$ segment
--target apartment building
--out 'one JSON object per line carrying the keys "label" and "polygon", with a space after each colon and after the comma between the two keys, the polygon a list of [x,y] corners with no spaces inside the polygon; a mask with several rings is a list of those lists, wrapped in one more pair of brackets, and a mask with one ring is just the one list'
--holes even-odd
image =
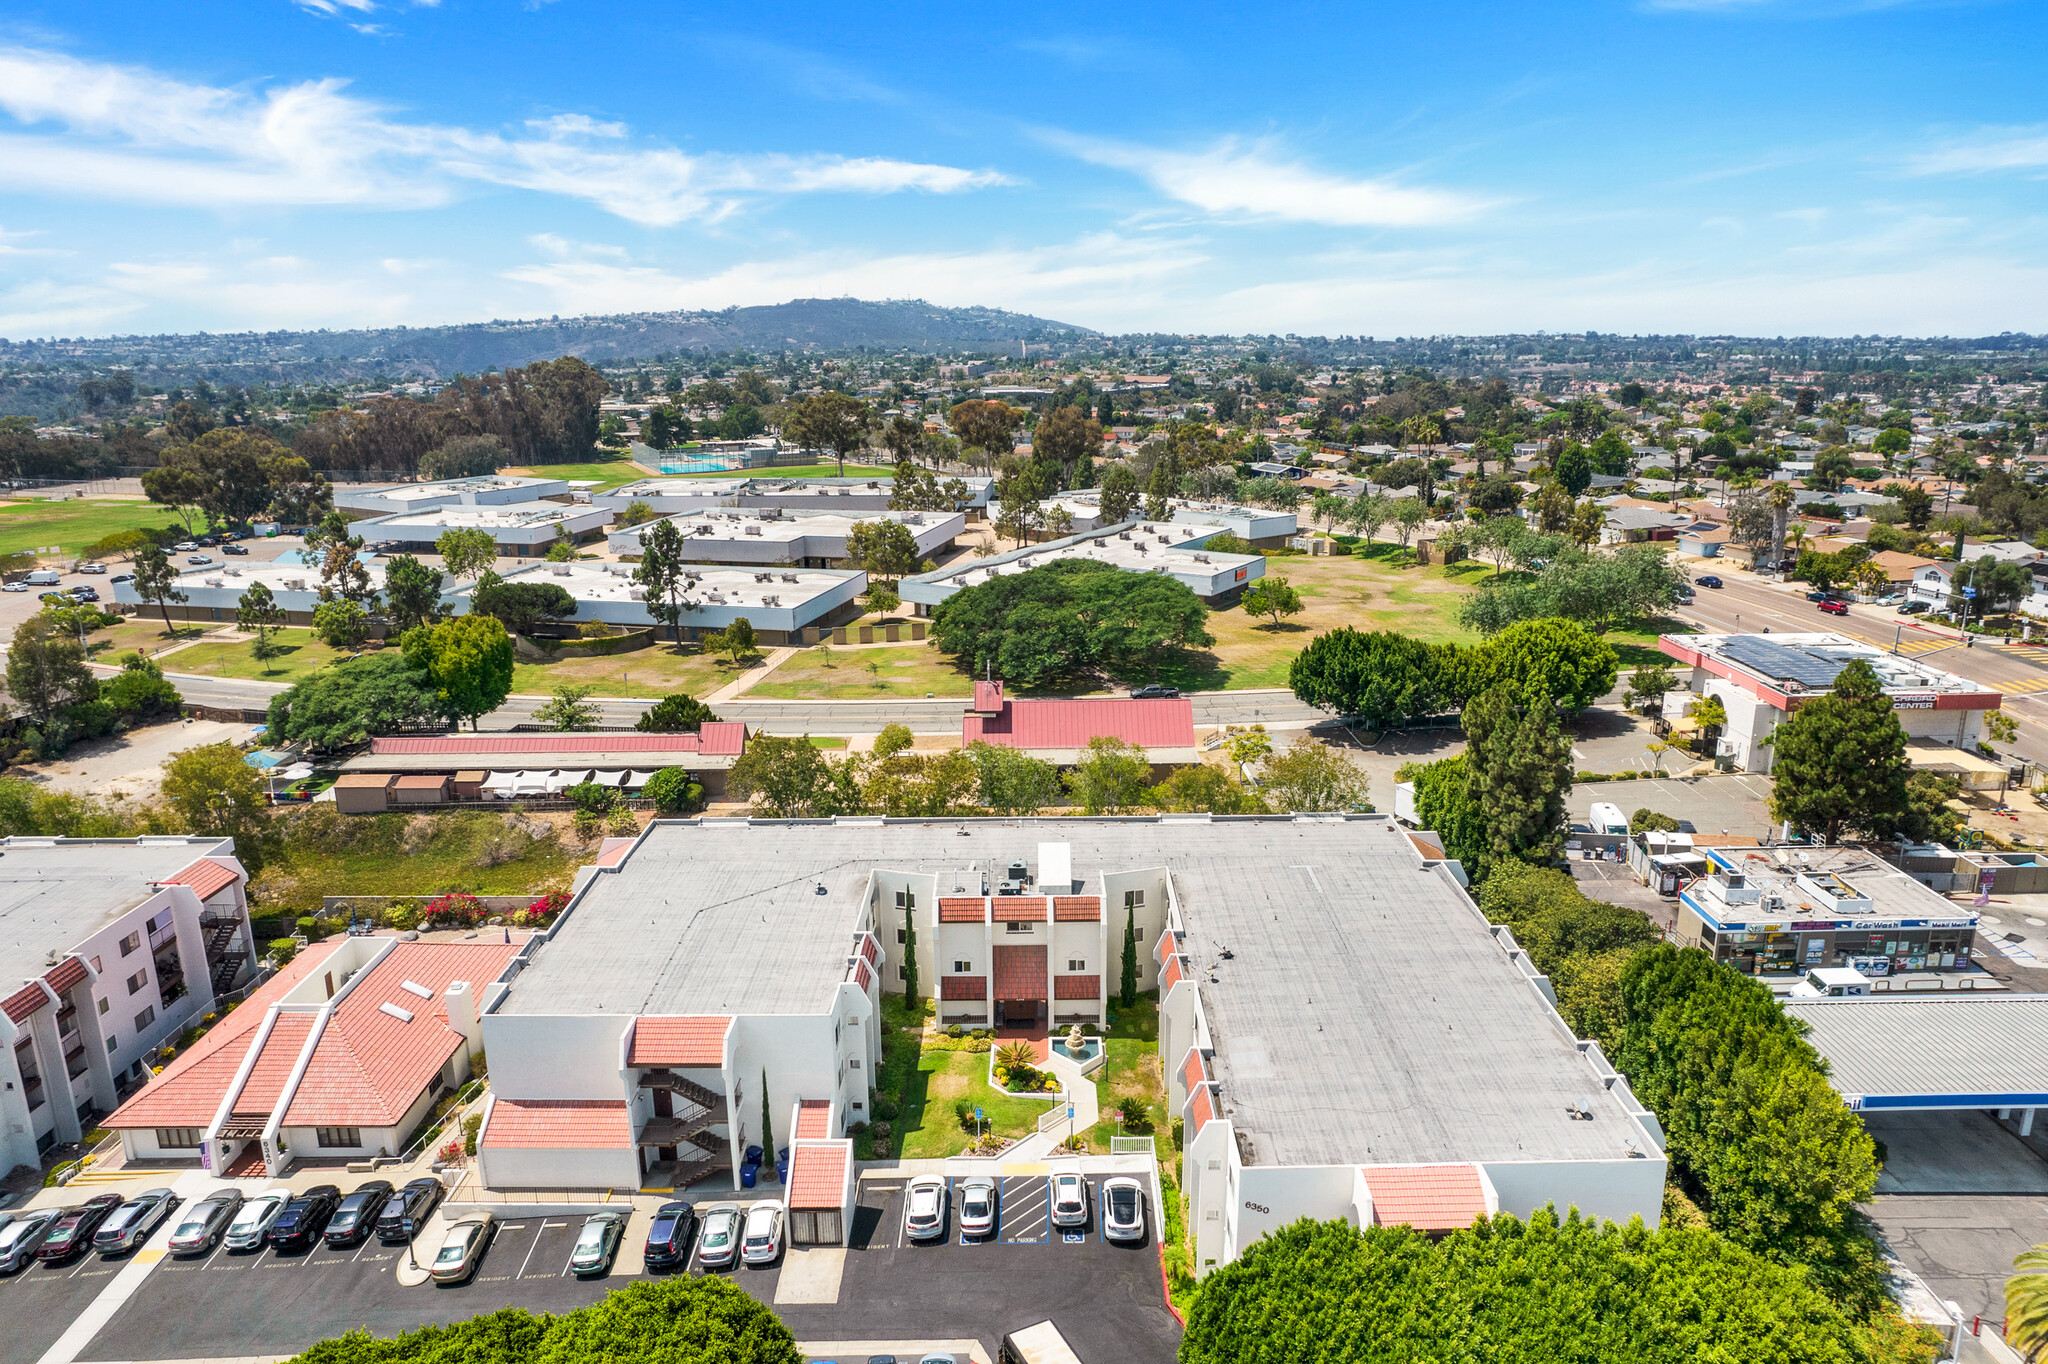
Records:
{"label": "apartment building", "polygon": [[0,1157],[8,1166],[35,1165],[55,1146],[76,1143],[149,1074],[148,1057],[248,978],[255,953],[245,898],[246,876],[229,839],[181,836],[128,839],[8,838],[0,841],[0,933],[4,933],[6,978],[17,983],[0,1002]]}

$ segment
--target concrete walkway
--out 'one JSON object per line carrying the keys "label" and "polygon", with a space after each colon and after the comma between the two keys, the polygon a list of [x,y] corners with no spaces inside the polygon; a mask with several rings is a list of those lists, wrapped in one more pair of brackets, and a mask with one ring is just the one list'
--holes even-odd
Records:
{"label": "concrete walkway", "polygon": [[1055,1122],[1029,1135],[1001,1153],[1001,1159],[1008,1161],[1040,1161],[1056,1153],[1057,1149],[1068,1137],[1091,1128],[1100,1120],[1096,1084],[1082,1072],[1080,1065],[1049,1047],[1045,1067],[1061,1081],[1061,1096],[1050,1111],[1055,1114],[1064,1112],[1070,1115],[1070,1121]]}
{"label": "concrete walkway", "polygon": [[779,647],[770,650],[763,664],[748,671],[738,678],[704,698],[705,703],[713,705],[736,698],[764,679],[778,667],[796,655],[799,650],[793,647]]}

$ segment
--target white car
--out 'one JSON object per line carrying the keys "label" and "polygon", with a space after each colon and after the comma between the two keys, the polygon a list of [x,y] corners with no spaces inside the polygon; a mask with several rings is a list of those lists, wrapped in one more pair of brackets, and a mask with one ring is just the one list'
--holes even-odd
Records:
{"label": "white car", "polygon": [[11,582],[0,585],[0,591],[15,593],[25,593],[31,590],[30,586],[25,582]]}
{"label": "white car", "polygon": [[1051,1186],[1051,1221],[1054,1226],[1062,1228],[1086,1228],[1089,1216],[1089,1191],[1087,1181],[1078,1172],[1063,1172],[1053,1176]]}
{"label": "white car", "polygon": [[486,1210],[463,1215],[449,1225],[446,1235],[429,1271],[432,1280],[447,1283],[463,1282],[473,1275],[491,1238],[495,1223],[495,1216]]}
{"label": "white car", "polygon": [[906,1188],[904,1229],[908,1237],[914,1240],[927,1240],[942,1237],[945,1233],[949,1200],[946,1183],[940,1178],[927,1176],[912,1179]]}
{"label": "white car", "polygon": [[182,541],[177,543],[174,547],[174,552],[188,552],[196,550],[198,547],[196,543],[191,541]]}
{"label": "white car", "polygon": [[780,1253],[783,1215],[779,1203],[761,1202],[753,1205],[746,1213],[741,1246],[741,1258],[747,1265],[771,1264]]}
{"label": "white car", "polygon": [[225,1234],[224,1243],[228,1250],[258,1250],[265,1245],[268,1232],[292,1197],[289,1189],[271,1189],[263,1192],[243,1203]]}
{"label": "white car", "polygon": [[976,1175],[965,1179],[961,1186],[961,1214],[960,1230],[964,1237],[983,1238],[995,1234],[998,1222],[998,1197],[995,1182],[987,1176]]}
{"label": "white car", "polygon": [[1103,1233],[1107,1240],[1132,1242],[1144,1240],[1146,1232],[1146,1220],[1143,1187],[1136,1179],[1125,1177],[1107,1179],[1101,1184]]}
{"label": "white car", "polygon": [[108,571],[105,565],[98,563],[88,563],[81,566],[78,571],[85,574],[106,574]]}
{"label": "white car", "polygon": [[702,1210],[696,1257],[700,1264],[708,1268],[725,1268],[734,1264],[738,1252],[741,1230],[740,1209],[736,1203],[723,1202],[710,1205]]}

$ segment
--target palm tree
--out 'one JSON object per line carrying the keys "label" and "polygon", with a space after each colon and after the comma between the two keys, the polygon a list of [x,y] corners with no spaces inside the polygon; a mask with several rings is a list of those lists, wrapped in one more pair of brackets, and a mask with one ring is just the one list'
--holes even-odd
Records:
{"label": "palm tree", "polygon": [[1775,482],[1766,495],[1766,502],[1773,513],[1772,539],[1774,560],[1782,559],[1788,520],[1795,501],[1793,490],[1788,482]]}
{"label": "palm tree", "polygon": [[2006,1313],[2006,1343],[2017,1349],[2030,1364],[2048,1347],[2048,1244],[2034,1247],[2015,1258],[2014,1266],[2024,1272],[2008,1279],[2005,1289]]}

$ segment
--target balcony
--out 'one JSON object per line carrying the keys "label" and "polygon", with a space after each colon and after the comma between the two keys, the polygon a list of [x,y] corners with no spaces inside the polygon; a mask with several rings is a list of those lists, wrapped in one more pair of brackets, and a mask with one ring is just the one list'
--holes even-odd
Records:
{"label": "balcony", "polygon": [[177,936],[174,919],[160,928],[151,931],[149,935],[149,946],[153,952],[162,950],[168,946],[175,945]]}

